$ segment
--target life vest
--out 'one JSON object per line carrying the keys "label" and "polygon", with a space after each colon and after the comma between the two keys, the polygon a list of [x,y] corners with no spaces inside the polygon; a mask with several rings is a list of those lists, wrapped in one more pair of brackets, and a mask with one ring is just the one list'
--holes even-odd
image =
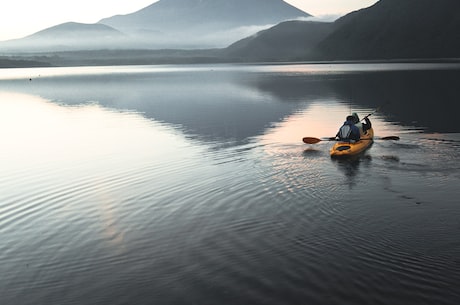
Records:
{"label": "life vest", "polygon": [[361,136],[365,134],[364,131],[363,125],[360,119],[359,118],[358,114],[355,112],[353,112],[351,116],[354,118],[354,120],[353,118],[355,124],[354,125],[359,129],[360,133]]}
{"label": "life vest", "polygon": [[342,140],[346,141],[353,140],[358,141],[360,138],[360,132],[359,128],[354,125],[353,122],[347,121],[346,121],[343,126],[340,127],[338,134],[339,139]]}
{"label": "life vest", "polygon": [[363,134],[364,136],[363,124],[360,122],[356,123],[355,126],[359,129],[361,137]]}

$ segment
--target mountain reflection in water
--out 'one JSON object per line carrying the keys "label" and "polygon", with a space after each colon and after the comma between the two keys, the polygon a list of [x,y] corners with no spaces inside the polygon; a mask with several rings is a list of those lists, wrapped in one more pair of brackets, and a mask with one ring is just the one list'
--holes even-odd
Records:
{"label": "mountain reflection in water", "polygon": [[[318,65],[231,65],[108,67],[0,70],[0,236],[0,304],[183,304],[381,304],[396,305],[429,304],[457,305],[460,298],[458,286],[460,280],[458,231],[460,167],[460,134],[454,123],[458,110],[456,85],[460,70],[456,65],[372,64]],[[378,109],[371,117],[376,136],[373,146],[354,160],[332,160],[329,155],[330,140],[307,146],[302,137],[332,137],[351,111],[363,116]],[[401,141],[378,141],[379,136],[400,135]]]}

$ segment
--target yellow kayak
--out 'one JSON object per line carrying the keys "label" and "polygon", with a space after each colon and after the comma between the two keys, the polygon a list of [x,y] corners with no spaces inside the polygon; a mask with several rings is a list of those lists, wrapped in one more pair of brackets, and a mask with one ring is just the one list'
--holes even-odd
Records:
{"label": "yellow kayak", "polygon": [[373,128],[367,130],[365,134],[360,137],[362,138],[358,141],[353,143],[349,142],[344,142],[340,141],[334,144],[334,146],[330,149],[330,153],[331,157],[341,157],[357,155],[365,150],[372,144],[374,135]]}

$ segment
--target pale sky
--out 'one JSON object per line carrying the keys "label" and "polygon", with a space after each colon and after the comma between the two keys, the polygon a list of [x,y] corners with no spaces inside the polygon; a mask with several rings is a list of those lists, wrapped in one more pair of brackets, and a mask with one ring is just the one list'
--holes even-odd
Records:
{"label": "pale sky", "polygon": [[[158,1],[152,0],[80,0],[76,1],[62,0],[2,0],[0,15],[0,41],[11,39],[20,38],[52,26],[71,21],[85,23],[94,23],[103,18],[110,17],[114,15],[131,13]],[[286,0],[284,1],[315,16],[326,15],[342,15],[355,10],[369,6],[377,2],[377,0]]]}

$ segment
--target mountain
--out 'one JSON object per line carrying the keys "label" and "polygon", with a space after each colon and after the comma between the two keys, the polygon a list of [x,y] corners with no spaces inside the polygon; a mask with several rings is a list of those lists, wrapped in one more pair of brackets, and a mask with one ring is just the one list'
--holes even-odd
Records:
{"label": "mountain", "polygon": [[281,0],[161,0],[136,12],[125,15],[119,15],[103,19],[98,23],[107,25],[139,38],[146,42],[150,42],[153,47],[201,47],[221,47],[226,46],[235,41],[255,33],[259,30],[287,20],[311,16]]}
{"label": "mountain", "polygon": [[[460,0],[381,0],[370,7],[353,12],[333,22],[325,23],[294,20],[286,20],[309,15],[279,0],[161,0],[135,13],[103,19],[100,23],[91,25],[68,23],[44,30],[23,39],[0,44],[1,50],[5,52],[5,46],[20,46],[23,51],[30,51],[38,45],[51,52],[52,47],[61,48],[102,50],[95,53],[87,52],[60,54],[58,58],[49,58],[49,63],[57,65],[76,64],[115,64],[119,63],[134,64],[205,62],[282,61],[376,60],[436,58],[460,58]],[[129,49],[164,49],[160,51],[133,52]],[[180,51],[165,50],[166,46],[184,49]],[[213,48],[228,42],[228,47],[220,49]],[[98,58],[85,57],[92,54]],[[210,50],[199,50],[211,46]],[[276,24],[270,28],[269,23]]]}
{"label": "mountain", "polygon": [[284,60],[365,60],[388,59],[427,58],[460,58],[460,0],[381,0],[372,6],[353,12],[331,23],[320,23],[301,21],[283,23],[239,41],[227,48],[226,52],[229,56],[237,59],[249,61]]}
{"label": "mountain", "polygon": [[255,61],[286,61],[298,59],[303,59],[312,50],[328,35],[333,31],[333,24],[325,22],[301,21],[285,21],[269,29],[265,30],[236,42],[225,49],[225,55],[236,60]]}
{"label": "mountain", "polygon": [[115,29],[106,25],[100,24],[87,24],[72,22],[68,22],[45,29],[22,39],[11,40],[1,43],[2,51],[13,51],[17,50],[29,52],[33,51],[52,50],[65,50],[77,48],[81,49],[96,48],[105,48],[109,45],[117,44],[123,42],[127,39],[126,35]]}
{"label": "mountain", "polygon": [[133,13],[125,15],[119,15],[103,19],[99,22],[123,30],[150,30],[164,32],[177,32],[187,30],[188,26],[196,29],[219,30],[237,27],[248,26],[274,24],[290,19],[311,16],[281,0],[234,0],[230,1],[226,0],[160,0],[143,9]]}
{"label": "mountain", "polygon": [[183,48],[188,49],[224,47],[238,40],[283,21],[311,16],[281,0],[160,0],[134,13],[106,18],[95,24],[86,24],[70,22],[51,27],[24,38],[0,43],[1,51],[21,51],[25,52],[109,49],[152,49]]}
{"label": "mountain", "polygon": [[317,59],[333,60],[350,59],[387,59],[410,58],[433,58],[460,57],[460,1],[454,0],[381,0],[372,6],[349,14],[337,20],[334,25],[335,30],[319,44],[315,51]]}

